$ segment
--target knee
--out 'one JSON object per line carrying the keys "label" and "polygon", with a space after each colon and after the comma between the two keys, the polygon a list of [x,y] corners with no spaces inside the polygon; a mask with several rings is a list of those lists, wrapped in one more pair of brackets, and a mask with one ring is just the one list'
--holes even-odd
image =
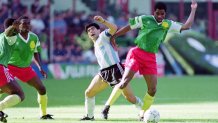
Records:
{"label": "knee", "polygon": [[42,85],[37,88],[39,89],[37,89],[39,94],[41,95],[45,95],[46,94],[46,90],[45,86]]}
{"label": "knee", "polygon": [[150,88],[149,87],[148,92],[150,96],[154,96],[156,93],[156,87],[152,87],[154,88]]}
{"label": "knee", "polygon": [[22,102],[25,98],[25,96],[23,91],[18,91],[13,94],[15,94],[19,96]]}
{"label": "knee", "polygon": [[85,91],[85,97],[91,98],[95,96],[94,95],[92,91],[88,89]]}

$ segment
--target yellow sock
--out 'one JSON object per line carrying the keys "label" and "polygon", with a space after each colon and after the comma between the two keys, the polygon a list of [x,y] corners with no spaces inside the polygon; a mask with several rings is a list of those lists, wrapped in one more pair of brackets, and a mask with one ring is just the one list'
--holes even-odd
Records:
{"label": "yellow sock", "polygon": [[146,111],[146,110],[150,108],[150,107],[153,103],[154,101],[154,97],[150,96],[147,92],[146,95],[144,97],[144,103],[142,107],[142,110]]}
{"label": "yellow sock", "polygon": [[43,116],[47,114],[46,110],[47,108],[47,94],[43,95],[38,94],[38,101],[40,109],[40,115]]}
{"label": "yellow sock", "polygon": [[105,105],[107,105],[111,106],[117,99],[121,94],[122,92],[122,90],[118,88],[120,87],[115,86],[110,96]]}

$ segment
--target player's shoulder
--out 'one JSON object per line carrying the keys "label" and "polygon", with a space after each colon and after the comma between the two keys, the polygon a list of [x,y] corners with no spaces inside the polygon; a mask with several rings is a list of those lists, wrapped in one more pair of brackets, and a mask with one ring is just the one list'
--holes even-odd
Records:
{"label": "player's shoulder", "polygon": [[34,32],[30,31],[29,34],[32,36],[38,37]]}

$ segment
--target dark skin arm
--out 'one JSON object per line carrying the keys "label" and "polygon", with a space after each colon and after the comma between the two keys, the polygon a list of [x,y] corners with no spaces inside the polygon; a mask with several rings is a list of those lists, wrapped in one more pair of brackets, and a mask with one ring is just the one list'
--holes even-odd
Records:
{"label": "dark skin arm", "polygon": [[118,47],[116,43],[115,38],[125,34],[129,31],[131,30],[130,25],[127,25],[123,27],[116,32],[111,38],[111,43],[116,51],[118,48],[116,47]]}
{"label": "dark skin arm", "polygon": [[35,63],[40,71],[44,78],[47,78],[47,74],[42,68],[40,57],[40,54],[38,53],[34,53],[34,57],[35,61],[34,59]]}
{"label": "dark skin arm", "polygon": [[14,25],[9,26],[6,30],[5,28],[5,35],[8,37],[14,36],[14,35],[18,34],[19,22],[20,21],[16,21],[12,24]]}

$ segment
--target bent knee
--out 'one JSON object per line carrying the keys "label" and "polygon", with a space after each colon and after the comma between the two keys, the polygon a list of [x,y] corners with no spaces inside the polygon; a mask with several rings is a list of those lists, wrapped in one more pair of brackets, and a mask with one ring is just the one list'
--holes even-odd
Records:
{"label": "bent knee", "polygon": [[46,94],[46,90],[45,86],[41,85],[43,86],[38,87],[37,89],[39,94],[41,95],[45,95]]}
{"label": "bent knee", "polygon": [[25,96],[23,92],[21,91],[15,92],[16,95],[18,95],[22,102],[25,98]]}
{"label": "bent knee", "polygon": [[156,93],[156,87],[154,88],[148,89],[148,92],[150,96],[154,96]]}
{"label": "bent knee", "polygon": [[90,90],[86,90],[85,93],[85,97],[91,98],[95,96],[94,92]]}

